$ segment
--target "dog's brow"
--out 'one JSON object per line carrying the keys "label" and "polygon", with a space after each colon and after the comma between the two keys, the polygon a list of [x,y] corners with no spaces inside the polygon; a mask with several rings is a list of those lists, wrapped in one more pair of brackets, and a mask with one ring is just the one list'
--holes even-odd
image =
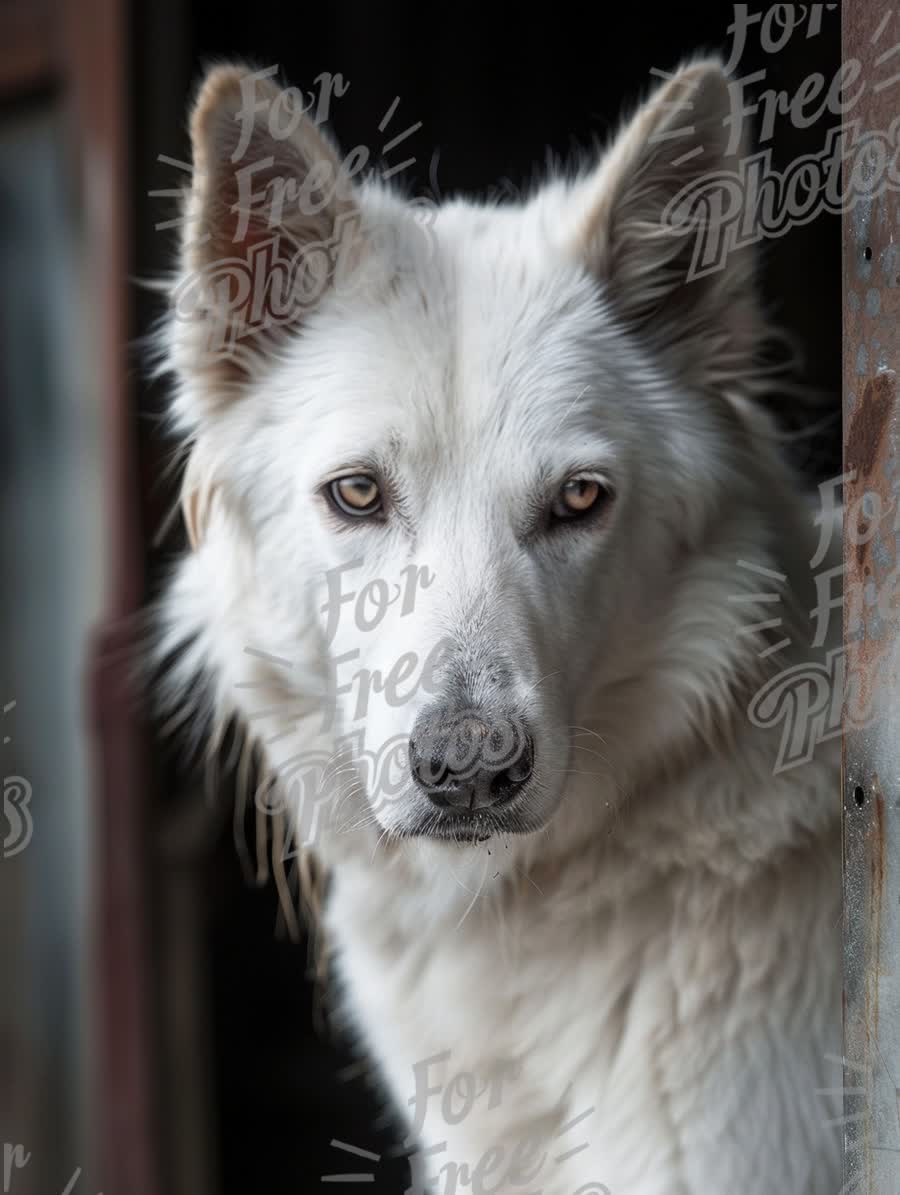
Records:
{"label": "dog's brow", "polygon": [[347,469],[370,470],[388,476],[395,474],[406,442],[404,437],[397,431],[392,430],[383,443],[364,449],[356,448],[337,458],[328,472],[330,476]]}
{"label": "dog's brow", "polygon": [[395,465],[400,458],[406,446],[406,439],[399,430],[395,429],[389,433],[387,444],[386,457],[389,464]]}
{"label": "dog's brow", "polygon": [[392,428],[384,441],[360,455],[368,460],[375,469],[387,478],[398,475],[400,462],[406,445],[406,440],[398,430]]}

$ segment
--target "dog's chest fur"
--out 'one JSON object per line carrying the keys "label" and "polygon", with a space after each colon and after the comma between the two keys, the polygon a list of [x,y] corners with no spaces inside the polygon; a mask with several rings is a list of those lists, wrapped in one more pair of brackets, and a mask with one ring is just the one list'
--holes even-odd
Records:
{"label": "dog's chest fur", "polygon": [[[438,1191],[539,1191],[549,1195],[605,1189],[616,1195],[706,1195],[711,1192],[769,1195],[823,1195],[839,1190],[835,1090],[840,1084],[839,852],[835,826],[815,833],[805,845],[776,850],[766,865],[748,864],[740,843],[733,843],[734,868],[713,824],[709,844],[717,859],[707,867],[663,862],[694,846],[648,850],[642,868],[637,840],[598,850],[586,844],[534,880],[494,876],[488,857],[484,892],[466,914],[471,896],[447,873],[405,877],[365,861],[341,865],[336,874],[329,918],[352,1017],[375,1056],[394,1100],[427,1151],[420,1168]],[[437,889],[454,912],[439,918]],[[771,795],[747,794],[750,805],[766,806]],[[677,792],[662,803],[683,807]]]}

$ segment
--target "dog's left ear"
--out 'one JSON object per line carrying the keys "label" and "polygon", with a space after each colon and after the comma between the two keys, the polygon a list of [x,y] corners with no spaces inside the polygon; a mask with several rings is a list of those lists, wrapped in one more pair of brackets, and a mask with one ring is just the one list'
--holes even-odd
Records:
{"label": "dog's left ear", "polygon": [[711,384],[745,366],[758,334],[758,317],[753,284],[754,263],[751,251],[729,247],[744,209],[737,168],[743,152],[740,143],[733,147],[727,79],[720,63],[712,59],[686,66],[660,87],[626,125],[592,173],[575,185],[576,218],[570,247],[590,266],[620,317],[664,353],[677,372],[689,371],[692,381]]}

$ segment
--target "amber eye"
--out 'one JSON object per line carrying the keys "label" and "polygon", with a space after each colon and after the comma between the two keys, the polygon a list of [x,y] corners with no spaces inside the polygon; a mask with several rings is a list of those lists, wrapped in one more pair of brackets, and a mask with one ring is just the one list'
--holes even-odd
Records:
{"label": "amber eye", "polygon": [[590,477],[573,477],[562,486],[552,507],[552,514],[556,519],[571,520],[586,515],[600,505],[610,492],[600,481]]}
{"label": "amber eye", "polygon": [[382,510],[382,495],[377,482],[370,475],[358,474],[336,479],[328,484],[327,490],[329,498],[337,510],[346,515],[353,517],[363,517],[372,515]]}

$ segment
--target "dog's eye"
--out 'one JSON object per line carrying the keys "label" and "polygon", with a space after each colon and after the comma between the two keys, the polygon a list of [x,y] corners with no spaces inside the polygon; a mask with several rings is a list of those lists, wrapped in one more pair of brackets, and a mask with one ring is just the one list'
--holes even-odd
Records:
{"label": "dog's eye", "polygon": [[600,481],[591,477],[572,477],[562,486],[551,508],[554,518],[562,520],[572,520],[587,515],[600,505],[610,492]]}
{"label": "dog's eye", "polygon": [[336,479],[328,484],[327,493],[334,507],[340,512],[351,517],[363,517],[372,515],[382,510],[382,497],[380,489],[375,479],[367,475],[358,474]]}

